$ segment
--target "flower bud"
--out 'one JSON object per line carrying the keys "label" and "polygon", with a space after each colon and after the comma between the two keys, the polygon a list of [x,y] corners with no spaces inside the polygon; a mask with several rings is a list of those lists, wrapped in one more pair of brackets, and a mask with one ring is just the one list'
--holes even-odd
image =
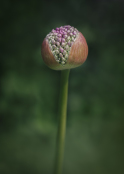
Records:
{"label": "flower bud", "polygon": [[67,25],[62,27],[54,29],[47,35],[42,44],[41,51],[41,53],[43,60],[48,67],[55,70],[61,70],[74,68],[79,66],[83,64],[87,57],[88,53],[88,48],[87,43],[84,37],[81,32],[79,32],[76,28],[69,26],[71,25]]}

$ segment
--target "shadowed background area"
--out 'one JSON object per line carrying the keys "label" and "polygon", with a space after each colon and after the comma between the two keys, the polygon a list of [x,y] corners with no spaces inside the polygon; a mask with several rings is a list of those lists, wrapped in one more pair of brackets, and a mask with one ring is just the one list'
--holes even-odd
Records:
{"label": "shadowed background area", "polygon": [[120,174],[124,173],[124,149],[123,151],[124,143],[124,42],[123,38],[124,34],[124,0],[71,0],[55,1],[47,0],[25,1],[5,0],[0,3],[0,16],[1,20],[0,35],[0,79],[1,83],[0,88],[0,174],[52,174],[53,169],[56,140],[57,124],[57,115],[60,75],[60,71],[55,71],[48,68],[43,62],[41,56],[41,44],[46,35],[54,28],[65,25],[69,25],[73,26],[82,32],[87,41],[89,49],[88,57],[85,63],[81,66],[71,70],[69,81],[68,112],[66,138],[64,159],[63,174]]}

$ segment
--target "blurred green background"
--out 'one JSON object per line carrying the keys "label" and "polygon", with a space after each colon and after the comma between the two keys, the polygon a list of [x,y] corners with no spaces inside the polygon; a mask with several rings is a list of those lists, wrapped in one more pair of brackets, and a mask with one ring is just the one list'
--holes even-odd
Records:
{"label": "blurred green background", "polygon": [[1,20],[0,35],[0,79],[1,83],[0,88],[0,174],[52,174],[53,170],[57,127],[57,117],[58,101],[60,78],[60,71],[55,71],[48,68],[43,62],[41,55],[41,44],[46,35],[54,28],[65,25],[69,25],[73,26],[83,33],[87,41],[89,49],[89,54],[86,62],[80,67],[71,70],[69,79],[68,114],[64,161],[63,170],[63,174],[124,174],[124,37],[124,0],[72,0],[54,1],[48,0],[24,1],[6,0],[0,2],[0,16]]}

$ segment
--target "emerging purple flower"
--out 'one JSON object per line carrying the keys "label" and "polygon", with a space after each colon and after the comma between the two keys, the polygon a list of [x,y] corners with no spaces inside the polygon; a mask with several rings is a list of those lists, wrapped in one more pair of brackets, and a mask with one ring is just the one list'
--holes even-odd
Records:
{"label": "emerging purple flower", "polygon": [[62,27],[54,29],[47,35],[43,42],[41,50],[42,57],[45,63],[51,68],[56,70],[60,70],[74,68],[81,65],[86,59],[88,54],[88,47],[85,39],[83,35],[75,28],[70,26],[71,25],[67,25]]}

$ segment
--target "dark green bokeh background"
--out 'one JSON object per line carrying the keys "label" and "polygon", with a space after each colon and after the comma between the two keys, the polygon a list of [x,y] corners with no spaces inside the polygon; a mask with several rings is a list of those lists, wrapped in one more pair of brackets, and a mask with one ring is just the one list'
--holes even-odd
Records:
{"label": "dark green bokeh background", "polygon": [[83,0],[43,1],[39,0],[21,1],[15,1],[5,0],[0,3],[0,15],[1,19],[0,30],[0,55],[0,80],[1,78],[0,92],[0,174],[52,174],[54,161],[55,146],[56,142],[58,98],[59,92],[60,72],[49,69],[43,62],[41,56],[41,45],[45,36],[54,28],[69,24],[75,27],[83,33],[87,41],[89,49],[89,53],[87,61],[81,66],[71,70],[70,74],[69,83],[68,112],[63,174],[124,174],[124,76],[124,42],[123,38],[124,34],[124,0]]}

